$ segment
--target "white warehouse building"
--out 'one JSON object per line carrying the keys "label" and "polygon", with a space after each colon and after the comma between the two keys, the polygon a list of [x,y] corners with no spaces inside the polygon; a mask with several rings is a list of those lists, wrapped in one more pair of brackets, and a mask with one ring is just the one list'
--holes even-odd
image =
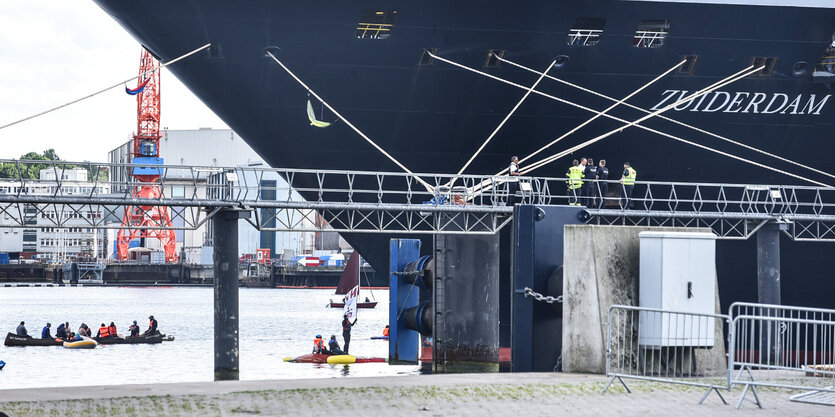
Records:
{"label": "white warehouse building", "polygon": [[[251,149],[236,133],[228,129],[217,130],[205,128],[194,130],[162,130],[159,153],[165,165],[174,165],[212,167],[232,167],[245,166],[269,168],[268,164]],[[314,248],[314,237],[312,233],[258,231],[245,220],[241,220],[239,227],[239,255],[255,253],[257,248],[270,248],[273,258],[287,250],[297,253],[311,252]],[[187,262],[198,263],[207,261],[207,252],[204,247],[211,247],[207,224],[196,230],[176,231],[178,252],[184,247]],[[164,193],[174,198],[189,196],[194,193],[193,179],[183,176],[181,185],[172,180],[172,175],[167,175]],[[277,188],[275,199],[287,199],[288,184],[278,175],[269,171],[260,180],[263,187]],[[132,159],[132,140],[109,152],[108,161],[112,163],[130,163]],[[111,172],[111,182],[124,182],[123,172]],[[184,218],[172,214],[174,226],[183,226]],[[153,248],[158,246],[158,242],[148,241],[147,246]],[[300,196],[294,192],[293,199],[301,200]],[[198,193],[206,190],[198,184]]]}

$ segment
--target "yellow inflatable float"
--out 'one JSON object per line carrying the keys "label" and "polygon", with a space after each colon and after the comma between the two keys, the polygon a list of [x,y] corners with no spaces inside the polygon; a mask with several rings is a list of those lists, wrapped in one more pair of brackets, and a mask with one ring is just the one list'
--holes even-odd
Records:
{"label": "yellow inflatable float", "polygon": [[327,358],[327,363],[336,365],[337,364],[352,364],[356,362],[356,357],[349,355],[332,355]]}
{"label": "yellow inflatable float", "polygon": [[83,338],[82,340],[70,342],[68,341],[63,342],[63,347],[70,349],[90,349],[94,348],[98,346],[98,342],[92,339],[88,338]]}

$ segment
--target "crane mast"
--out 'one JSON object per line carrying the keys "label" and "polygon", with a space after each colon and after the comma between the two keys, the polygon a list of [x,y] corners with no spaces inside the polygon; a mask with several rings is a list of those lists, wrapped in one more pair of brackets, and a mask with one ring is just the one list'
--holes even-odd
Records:
{"label": "crane mast", "polygon": [[[159,157],[160,125],[160,70],[153,70],[158,66],[158,62],[147,50],[143,49],[140,60],[138,84],[140,88],[137,94],[137,129],[133,137],[132,156],[132,164],[142,164],[131,168],[133,182],[131,194],[134,198],[157,199],[163,194],[159,182],[162,171],[163,159]],[[174,232],[168,207],[158,206],[127,206],[123,217],[122,226],[117,235],[117,257],[121,260],[128,259],[128,251],[132,242],[138,239],[142,247],[147,239],[158,239],[165,253],[166,262],[176,262],[178,258],[176,251],[176,236]]]}

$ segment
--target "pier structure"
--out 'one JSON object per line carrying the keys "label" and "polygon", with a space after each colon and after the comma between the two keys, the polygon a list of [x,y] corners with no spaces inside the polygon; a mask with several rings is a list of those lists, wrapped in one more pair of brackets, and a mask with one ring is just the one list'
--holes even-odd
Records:
{"label": "pier structure", "polygon": [[[162,191],[169,176],[194,180],[194,192],[185,196],[140,197],[111,190],[130,190],[130,175],[121,175],[125,183],[106,182],[110,187],[93,187],[80,193],[67,193],[60,180],[17,179],[15,186],[0,190],[0,210],[6,219],[2,227],[26,227],[28,218],[49,209],[80,213],[88,207],[100,207],[113,216],[85,218],[88,228],[122,228],[121,222],[107,223],[128,206],[152,210],[167,206],[182,222],[164,229],[188,229],[213,221],[215,286],[215,364],[217,380],[238,378],[238,310],[236,261],[236,228],[241,217],[260,230],[295,231],[331,230],[336,232],[412,236],[432,243],[417,251],[411,249],[390,268],[392,282],[401,279],[398,292],[423,284],[416,297],[392,298],[391,321],[398,322],[390,344],[415,340],[415,331],[433,336],[435,370],[458,362],[496,364],[501,310],[512,310],[513,371],[541,370],[554,359],[537,362],[545,354],[535,349],[562,343],[553,333],[562,320],[559,306],[535,305],[538,300],[560,302],[563,231],[566,225],[577,224],[696,228],[712,230],[720,239],[745,239],[757,235],[760,301],[779,302],[779,239],[782,234],[794,240],[835,241],[835,189],[820,187],[638,182],[630,200],[620,199],[618,182],[610,180],[607,193],[584,201],[584,207],[567,204],[578,196],[565,195],[565,178],[482,176],[229,167],[157,166]],[[263,181],[248,181],[266,172],[276,173],[306,199],[267,200],[261,197],[271,192]],[[143,165],[2,160],[21,167],[37,164],[58,171],[77,166],[98,170],[129,172]],[[426,254],[434,258],[419,268],[424,279],[418,281],[416,263]],[[67,227],[64,216],[56,216],[51,227]],[[478,303],[474,296],[483,295],[485,288],[492,298]],[[510,276],[510,286],[502,291],[501,276]],[[29,193],[34,188],[51,187],[51,193]],[[400,350],[400,354],[410,362],[415,352]],[[497,236],[509,229],[509,243]],[[327,222],[306,221],[318,214]],[[453,331],[458,326],[472,331]],[[510,263],[501,257],[509,252]],[[601,191],[602,182],[592,183]]]}

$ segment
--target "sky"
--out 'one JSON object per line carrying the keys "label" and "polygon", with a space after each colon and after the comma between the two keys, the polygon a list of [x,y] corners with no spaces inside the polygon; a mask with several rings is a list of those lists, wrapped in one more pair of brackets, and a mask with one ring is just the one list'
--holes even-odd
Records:
{"label": "sky", "polygon": [[[0,16],[0,126],[84,96],[138,74],[138,69],[141,46],[112,19],[90,0],[54,0],[20,1],[3,0]],[[39,152],[52,147],[62,159],[72,161],[106,161],[108,152],[129,140],[136,129],[136,97],[125,94],[124,87],[120,86],[99,95],[40,117],[0,130],[0,159],[14,158],[31,151]],[[195,129],[200,127],[229,128],[166,69],[161,75],[161,126],[173,129]]]}

